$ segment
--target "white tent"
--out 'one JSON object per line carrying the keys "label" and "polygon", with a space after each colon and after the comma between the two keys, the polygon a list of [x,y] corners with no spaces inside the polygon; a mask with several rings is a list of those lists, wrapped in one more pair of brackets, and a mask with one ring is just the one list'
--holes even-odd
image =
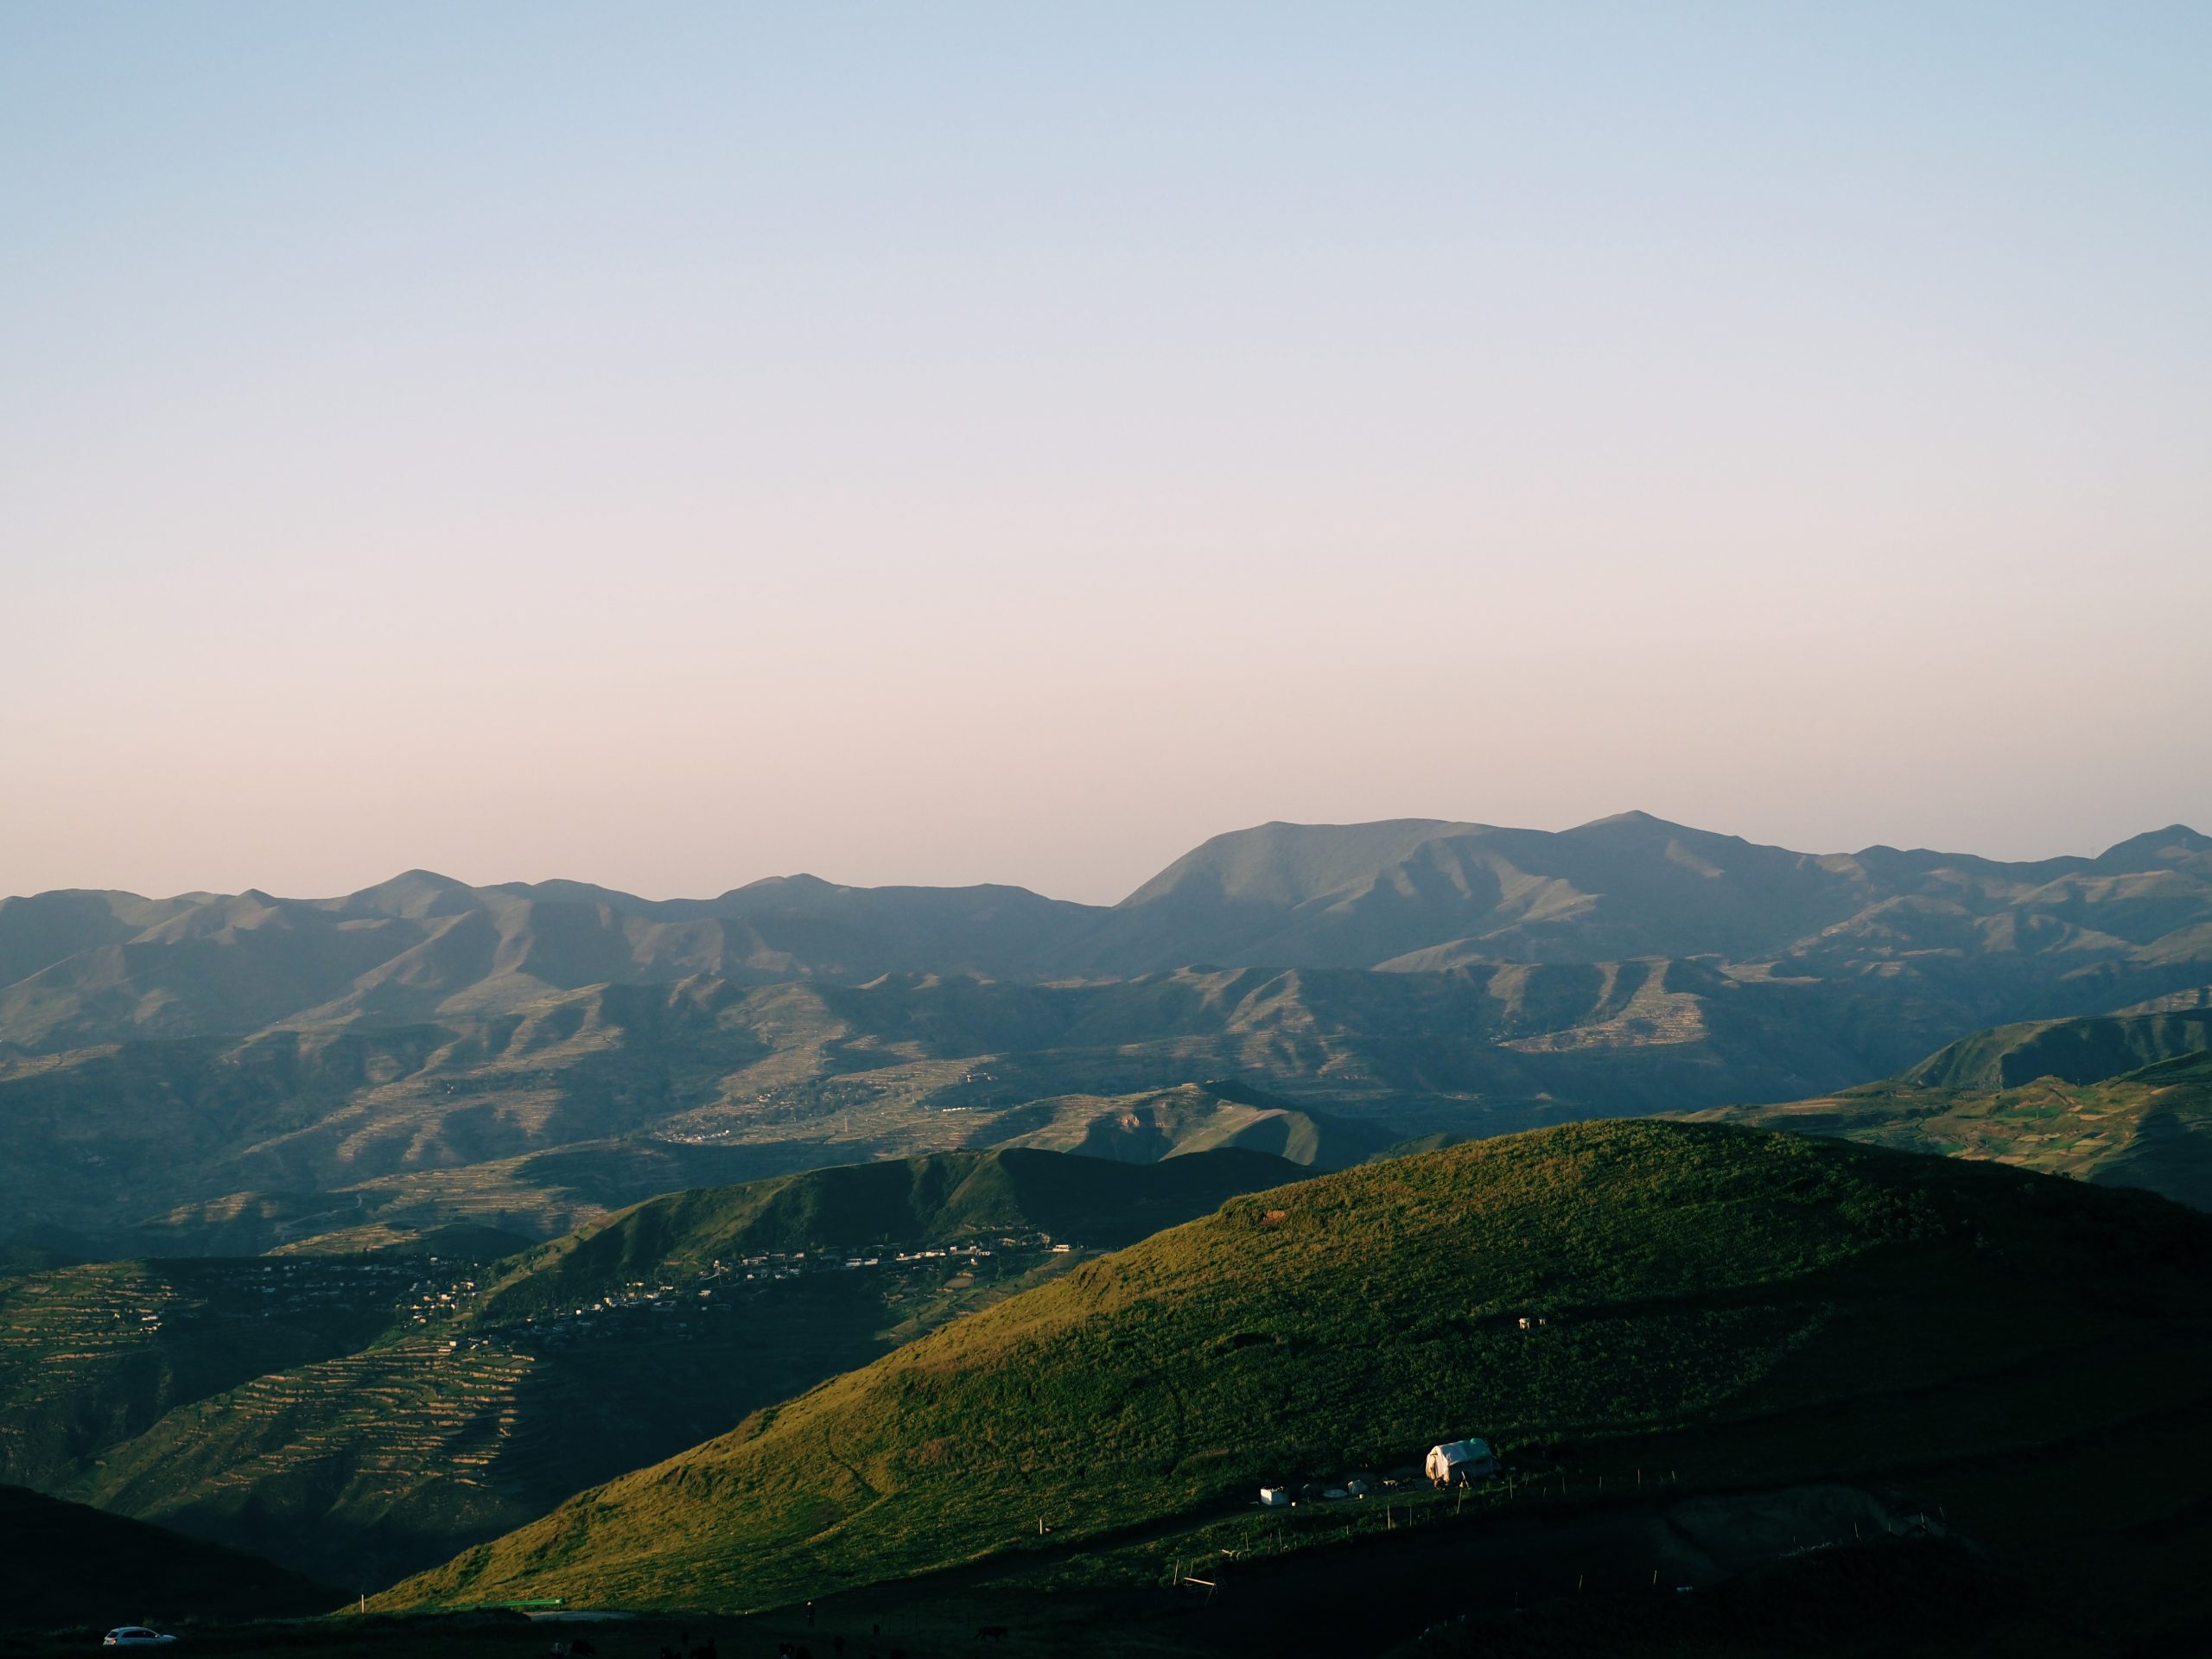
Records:
{"label": "white tent", "polygon": [[1435,1445],[1429,1451],[1426,1462],[1426,1473],[1432,1481],[1441,1486],[1487,1478],[1497,1473],[1497,1459],[1486,1440],[1472,1438]]}

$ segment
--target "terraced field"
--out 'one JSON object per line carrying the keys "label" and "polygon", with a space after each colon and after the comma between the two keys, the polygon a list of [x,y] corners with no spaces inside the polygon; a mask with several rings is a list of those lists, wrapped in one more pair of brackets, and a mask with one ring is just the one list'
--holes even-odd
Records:
{"label": "terraced field", "polygon": [[359,1349],[391,1327],[397,1300],[416,1274],[407,1264],[353,1262],[295,1263],[213,1261],[92,1264],[0,1278],[0,1480],[49,1490],[96,1451],[143,1432],[168,1410],[231,1389],[251,1377]]}

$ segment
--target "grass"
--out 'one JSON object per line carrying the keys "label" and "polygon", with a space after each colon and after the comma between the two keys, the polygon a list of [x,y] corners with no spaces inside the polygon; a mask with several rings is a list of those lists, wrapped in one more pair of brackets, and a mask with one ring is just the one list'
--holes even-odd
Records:
{"label": "grass", "polygon": [[[2149,1197],[2041,1180],[2016,1172],[1726,1127],[1637,1122],[1573,1126],[1379,1163],[1249,1198],[1098,1262],[754,1416],[720,1440],[587,1493],[534,1524],[395,1589],[387,1607],[556,1594],[606,1605],[754,1608],[981,1563],[1014,1575],[1206,1523],[1247,1502],[1261,1480],[1406,1465],[1440,1437],[1482,1432],[1520,1455],[1545,1447],[1592,1477],[1666,1466],[1694,1483],[1746,1484],[1876,1478],[1885,1470],[2033,1446],[2080,1423],[2117,1426],[2204,1397],[2212,1224]],[[2098,1356],[2132,1355],[2124,1379]]]}

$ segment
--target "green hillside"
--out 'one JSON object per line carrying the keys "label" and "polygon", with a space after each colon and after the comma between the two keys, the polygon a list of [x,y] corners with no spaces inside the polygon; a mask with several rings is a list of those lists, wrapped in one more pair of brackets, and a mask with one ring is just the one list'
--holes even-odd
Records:
{"label": "green hillside", "polygon": [[[1941,1494],[1955,1526],[2004,1543],[2019,1532],[2014,1460],[2071,1467],[2087,1442],[2108,1456],[2163,1424],[2199,1425],[2212,1388],[2212,1224],[2160,1200],[1978,1165],[1719,1126],[1639,1122],[1575,1125],[1376,1163],[1233,1202],[763,1412],[718,1440],[583,1495],[543,1520],[393,1590],[391,1607],[556,1594],[596,1605],[756,1608],[966,1563],[1006,1584],[1154,1582],[1173,1548],[1248,1548],[1277,1535],[1248,1504],[1259,1483],[1413,1464],[1440,1437],[1481,1432],[1523,1461],[1547,1449],[1571,1465],[1580,1502],[1640,1502],[1638,1469],[1707,1490],[1872,1480]],[[2126,1527],[2212,1496],[2199,1449],[2063,1525]]]}
{"label": "green hillside", "polygon": [[[1296,1167],[1263,1154],[1223,1150],[1140,1166],[1019,1150],[838,1168],[659,1198],[486,1272],[446,1258],[280,1258],[257,1262],[91,1265],[0,1283],[0,1381],[9,1388],[0,1436],[13,1479],[254,1551],[349,1587],[372,1589],[537,1517],[574,1492],[725,1431],[749,1413],[874,1359],[900,1343],[1071,1268],[1096,1253],[1296,1175]],[[981,1253],[925,1248],[981,1239]]]}
{"label": "green hillside", "polygon": [[[1917,1068],[1906,1077],[1778,1105],[1731,1108],[1685,1115],[1694,1120],[1736,1122],[1848,1139],[1934,1154],[1989,1160],[2101,1184],[2145,1188],[2200,1210],[2212,1211],[2212,1052],[2188,1050],[2141,1068],[2080,1083],[2042,1074],[2014,1084],[1943,1086],[1922,1080],[1925,1076],[1988,1076],[2021,1052],[2050,1057],[2030,1029],[2024,1039],[2001,1030],[1954,1046],[1955,1064]],[[2120,1064],[2141,1021],[2064,1021],[2062,1053],[2079,1058],[2096,1052]]]}
{"label": "green hillside", "polygon": [[251,1555],[13,1486],[0,1488],[0,1631],[47,1630],[73,1626],[102,1630],[133,1621],[170,1630],[181,1621],[207,1622],[296,1617],[329,1611],[341,1599],[340,1593]]}

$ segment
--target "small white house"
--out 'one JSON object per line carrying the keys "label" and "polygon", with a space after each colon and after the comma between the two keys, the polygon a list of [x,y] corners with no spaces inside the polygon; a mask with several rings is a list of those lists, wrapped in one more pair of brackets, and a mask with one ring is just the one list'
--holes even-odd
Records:
{"label": "small white house", "polygon": [[1263,1486],[1260,1492],[1260,1502],[1265,1507],[1287,1507],[1293,1503],[1292,1495],[1288,1488],[1281,1486]]}
{"label": "small white house", "polygon": [[1487,1479],[1498,1473],[1498,1461],[1486,1440],[1472,1438],[1435,1445],[1428,1451],[1425,1467],[1427,1477],[1437,1485],[1446,1486]]}

